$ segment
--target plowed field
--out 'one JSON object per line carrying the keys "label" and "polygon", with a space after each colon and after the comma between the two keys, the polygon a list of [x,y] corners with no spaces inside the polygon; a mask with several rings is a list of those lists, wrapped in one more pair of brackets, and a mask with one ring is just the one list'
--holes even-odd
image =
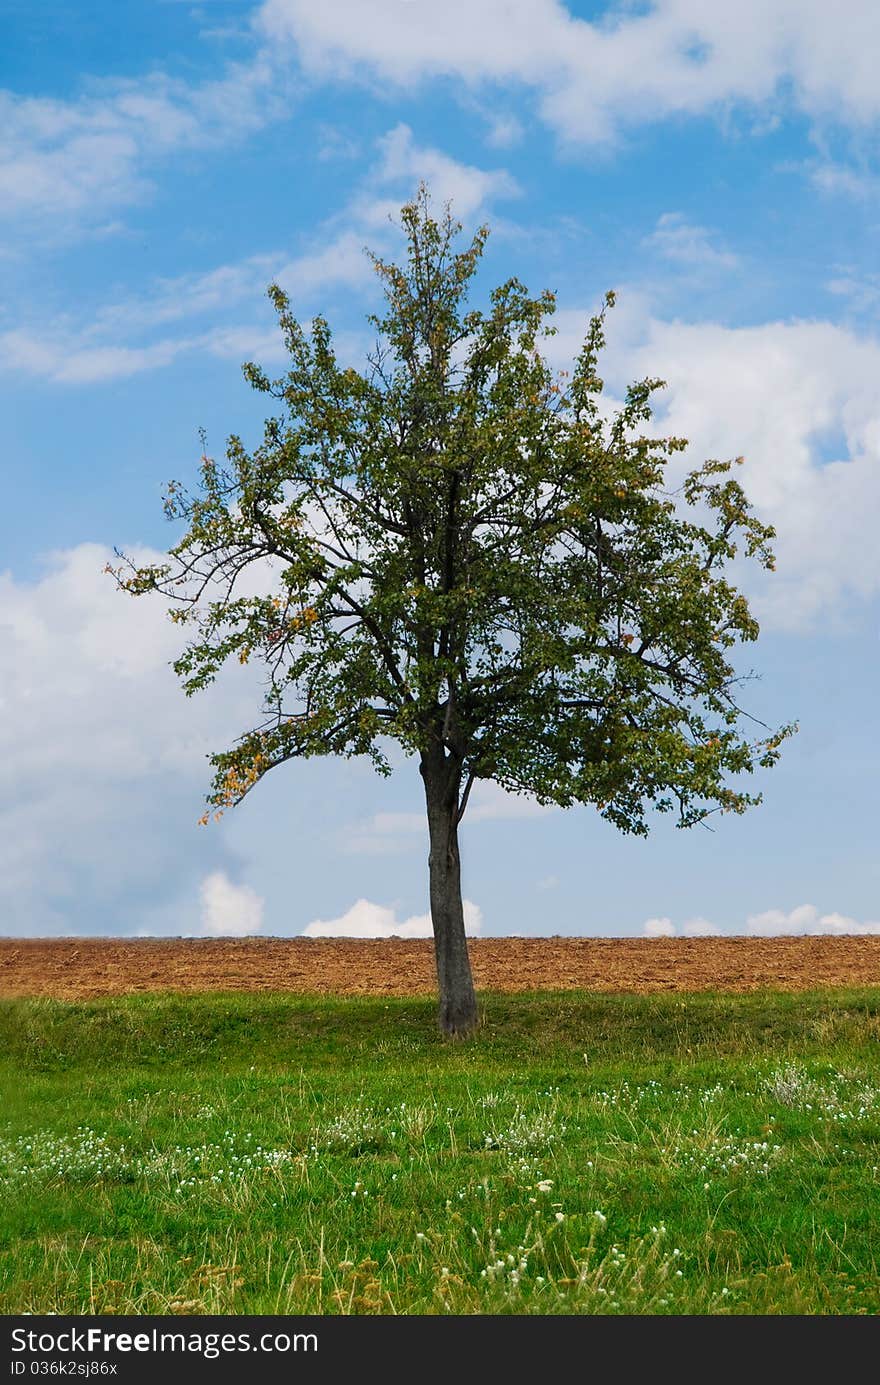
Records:
{"label": "plowed field", "polygon": [[[71,1000],[147,991],[271,991],[363,995],[415,995],[433,992],[435,982],[432,943],[426,940],[297,939],[225,939],[0,939],[0,997],[49,996]],[[470,949],[476,984],[480,990],[513,991],[581,988],[596,991],[640,993],[712,990],[738,992],[769,988],[793,991],[835,986],[880,986],[880,936],[817,936],[766,938],[487,938],[471,940]]]}

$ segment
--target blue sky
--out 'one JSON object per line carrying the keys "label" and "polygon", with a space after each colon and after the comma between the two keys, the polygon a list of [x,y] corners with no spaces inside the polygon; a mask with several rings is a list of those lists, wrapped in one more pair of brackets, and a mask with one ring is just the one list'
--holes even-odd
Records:
{"label": "blue sky", "polygon": [[492,225],[476,298],[510,274],[559,295],[554,363],[566,365],[605,289],[617,290],[604,373],[612,397],[646,373],[666,379],[657,426],[692,440],[686,462],[744,454],[742,480],[760,515],[778,528],[776,575],[737,574],[763,626],[759,643],[742,650],[746,707],[771,724],[800,721],[778,767],[755,781],[766,801],[746,816],[683,833],[662,818],[648,840],[623,837],[588,809],[554,811],[479,785],[463,827],[464,885],[472,928],[485,934],[880,932],[877,703],[880,570],[880,173],[878,169],[880,12],[872,0],[742,0],[733,11],[697,0],[611,5],[532,0],[268,0],[129,0],[117,13],[100,0],[5,0],[0,58],[0,366],[5,504],[0,515],[0,722],[4,786],[0,840],[0,931],[12,934],[424,932],[427,926],[426,844],[418,768],[402,758],[387,782],[357,760],[284,765],[220,823],[199,828],[211,749],[223,748],[256,719],[259,692],[250,670],[232,669],[211,692],[186,700],[169,666],[181,639],[159,604],[125,598],[101,572],[115,545],[144,558],[174,541],[160,504],[167,480],[194,478],[203,427],[215,452],[232,430],[255,441],[264,412],[239,371],[248,358],[278,369],[284,357],[264,288],[277,276],[301,317],[328,316],[343,354],[359,362],[378,289],[363,246],[394,256],[401,244],[389,217],[425,178],[467,226]]}

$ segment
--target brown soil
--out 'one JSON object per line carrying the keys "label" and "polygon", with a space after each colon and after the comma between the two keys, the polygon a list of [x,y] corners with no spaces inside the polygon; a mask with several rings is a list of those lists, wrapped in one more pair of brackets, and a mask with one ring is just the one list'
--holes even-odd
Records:
{"label": "brown soil", "polygon": [[[266,939],[0,939],[0,996],[51,996],[71,1000],[145,991],[268,991],[376,995],[414,995],[434,992],[432,943],[420,940]],[[509,991],[579,988],[596,991],[639,993],[714,990],[741,992],[770,987],[792,991],[834,986],[880,986],[880,936],[841,937],[819,936],[768,938],[488,938],[471,940],[470,948],[476,984],[480,990]]]}

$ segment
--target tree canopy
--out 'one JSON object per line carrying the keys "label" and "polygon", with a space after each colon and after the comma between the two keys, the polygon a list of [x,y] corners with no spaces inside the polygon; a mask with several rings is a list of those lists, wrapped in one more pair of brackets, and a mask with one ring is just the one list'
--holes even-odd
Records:
{"label": "tree canopy", "polygon": [[[366,755],[387,774],[389,738],[420,759],[431,838],[431,894],[444,1029],[463,1033],[477,1021],[473,996],[451,994],[470,985],[461,911],[457,832],[473,783],[481,778],[558,805],[589,804],[624,832],[647,833],[649,809],[675,812],[685,828],[718,811],[740,813],[761,800],[729,780],[775,763],[791,726],[744,735],[731,649],[758,636],[758,622],[724,571],[739,550],[771,570],[773,530],[754,516],[731,461],[707,460],[670,491],[665,469],[686,440],[651,435],[652,397],[663,382],[649,377],[632,384],[617,412],[605,409],[599,360],[612,293],[592,319],[570,371],[554,372],[540,348],[553,331],[554,294],[531,295],[515,277],[491,291],[485,310],[466,306],[489,230],[484,226],[460,249],[461,228],[448,209],[435,220],[425,188],[401,212],[407,252],[404,266],[371,256],[386,297],[384,313],[369,317],[377,341],[362,370],[340,363],[325,319],[301,326],[280,286],[269,288],[290,360],[277,380],[248,363],[245,377],[274,403],[261,442],[251,451],[233,434],[222,465],[204,455],[196,494],[171,481],[164,509],[187,529],[163,563],[138,568],[122,555],[113,575],[129,593],[162,592],[190,639],[174,666],[188,695],[209,685],[227,659],[261,660],[266,679],[263,714],[232,746],[215,752],[209,806],[218,813],[241,800],[267,772],[287,761],[310,755]],[[257,596],[240,591],[244,573],[269,565],[271,590]],[[443,938],[459,938],[444,963]]]}

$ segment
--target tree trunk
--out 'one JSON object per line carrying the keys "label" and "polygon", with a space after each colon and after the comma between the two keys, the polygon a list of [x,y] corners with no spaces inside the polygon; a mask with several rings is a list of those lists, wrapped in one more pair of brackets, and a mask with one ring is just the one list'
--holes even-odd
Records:
{"label": "tree trunk", "polygon": [[448,766],[443,763],[422,761],[421,772],[425,783],[430,845],[429,863],[431,912],[439,993],[439,1025],[444,1034],[456,1036],[469,1034],[477,1027],[478,1014],[465,933],[461,888],[457,822],[459,779],[449,774]]}

